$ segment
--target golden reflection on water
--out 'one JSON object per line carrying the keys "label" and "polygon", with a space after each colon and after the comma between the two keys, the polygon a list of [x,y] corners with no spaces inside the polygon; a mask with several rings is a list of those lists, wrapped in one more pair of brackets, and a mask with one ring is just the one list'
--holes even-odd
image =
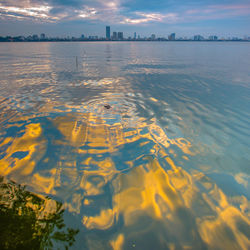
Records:
{"label": "golden reflection on water", "polygon": [[[244,215],[244,211],[231,206],[228,202],[224,193],[215,186],[210,192],[211,198],[203,192],[200,196],[200,192],[195,185],[192,177],[185,171],[181,168],[176,167],[171,159],[168,156],[166,159],[173,169],[164,171],[156,159],[152,161],[147,167],[143,166],[135,168],[131,171],[129,175],[121,175],[120,179],[115,179],[119,192],[113,197],[114,214],[122,214],[127,227],[135,227],[141,222],[139,218],[151,217],[150,220],[159,222],[156,224],[162,224],[167,232],[173,225],[173,230],[179,227],[179,231],[175,236],[179,242],[183,242],[183,233],[191,237],[185,242],[186,246],[192,247],[199,243],[199,237],[209,246],[213,249],[218,248],[223,249],[226,245],[229,250],[232,246],[236,247],[246,248],[249,244],[249,240],[244,232],[239,232],[240,224],[245,225],[246,229],[250,223],[249,219]],[[197,216],[196,220],[190,222],[188,218],[184,218],[180,221],[181,216],[180,211],[187,216],[194,217],[192,207],[196,205],[200,205],[200,209],[205,209],[204,214]],[[147,229],[153,232],[160,226],[155,224],[152,228]],[[165,245],[172,243],[170,239],[166,240]],[[126,231],[125,236],[127,232],[129,237],[135,237]],[[227,243],[222,242],[221,239],[226,239]],[[143,229],[143,234],[146,234],[147,230]],[[188,233],[192,229],[192,234]],[[173,240],[172,244],[176,243]]]}
{"label": "golden reflection on water", "polygon": [[[8,137],[1,143],[0,147],[8,144],[12,144],[5,150],[6,154],[4,158],[0,160],[0,175],[6,176],[12,172],[15,172],[21,175],[28,175],[32,173],[35,167],[36,162],[40,160],[41,156],[45,151],[45,139],[41,137],[42,130],[39,123],[34,123],[26,126],[24,133],[20,138],[14,138]],[[21,159],[16,158],[15,155],[17,153],[22,154],[22,153],[27,155]]]}
{"label": "golden reflection on water", "polygon": [[[67,115],[48,119],[54,128],[61,136],[53,140],[53,145],[69,148],[61,151],[56,163],[48,169],[36,169],[36,164],[41,160],[46,164],[51,164],[51,158],[43,158],[47,148],[46,128],[39,123],[29,123],[24,127],[21,135],[15,138],[9,137],[5,138],[0,147],[5,148],[5,155],[0,161],[0,174],[27,183],[38,193],[62,196],[65,200],[64,206],[69,212],[81,216],[82,225],[88,230],[108,230],[115,226],[118,221],[123,220],[123,226],[115,233],[109,237],[109,245],[115,249],[134,247],[141,249],[148,249],[147,244],[152,244],[159,248],[202,248],[207,247],[213,249],[247,249],[250,244],[249,238],[247,234],[250,224],[248,211],[249,203],[245,196],[237,197],[237,206],[233,206],[230,200],[215,183],[201,172],[195,172],[191,174],[175,163],[175,149],[181,150],[183,159],[187,160],[196,154],[192,149],[191,143],[184,138],[169,138],[162,128],[158,125],[155,119],[148,122],[138,118],[136,122],[136,126],[128,128],[118,119],[108,123],[110,117],[89,112],[84,113],[71,113]],[[138,151],[140,155],[129,156],[124,169],[120,170],[116,164],[114,158],[124,147],[138,142],[139,146]],[[107,185],[110,187],[111,204],[102,205],[99,210],[92,214],[85,213],[83,208],[95,206],[96,199],[105,194]],[[62,180],[67,175],[67,181]],[[17,153],[23,157],[16,157]],[[58,192],[60,188],[65,190]]]}

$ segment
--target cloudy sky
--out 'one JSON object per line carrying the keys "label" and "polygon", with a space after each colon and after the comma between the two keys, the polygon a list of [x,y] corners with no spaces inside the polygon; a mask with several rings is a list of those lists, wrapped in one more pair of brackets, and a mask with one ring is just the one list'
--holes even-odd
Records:
{"label": "cloudy sky", "polygon": [[111,25],[111,31],[124,31],[125,36],[133,36],[134,31],[143,36],[148,36],[153,33],[159,36],[166,36],[174,31],[177,36],[190,36],[195,34],[208,35],[217,35],[226,37],[231,36],[237,36],[242,37],[245,35],[250,36],[250,0],[0,0],[0,36],[13,35],[27,35],[44,33],[49,36],[80,36],[81,34],[105,36],[105,25]]}

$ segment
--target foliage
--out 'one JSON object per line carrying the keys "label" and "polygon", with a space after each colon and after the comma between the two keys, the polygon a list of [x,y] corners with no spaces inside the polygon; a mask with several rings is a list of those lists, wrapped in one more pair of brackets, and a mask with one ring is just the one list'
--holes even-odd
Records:
{"label": "foliage", "polygon": [[4,178],[0,177],[0,249],[52,249],[54,243],[62,243],[66,249],[74,243],[76,234],[80,231],[78,229],[66,228],[63,218],[64,211],[62,208],[62,203],[52,200],[49,198],[36,195],[26,190],[24,186],[19,185],[14,182],[5,182]]}

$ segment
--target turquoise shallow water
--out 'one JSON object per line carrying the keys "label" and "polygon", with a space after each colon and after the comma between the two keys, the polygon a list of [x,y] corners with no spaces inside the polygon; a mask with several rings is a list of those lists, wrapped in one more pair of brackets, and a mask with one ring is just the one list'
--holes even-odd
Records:
{"label": "turquoise shallow water", "polygon": [[0,43],[0,214],[1,220],[0,247],[10,249],[24,247],[38,249],[69,247],[73,249],[250,249],[250,194],[249,190],[250,170],[250,63],[250,43],[230,42],[131,42],[76,43]]}

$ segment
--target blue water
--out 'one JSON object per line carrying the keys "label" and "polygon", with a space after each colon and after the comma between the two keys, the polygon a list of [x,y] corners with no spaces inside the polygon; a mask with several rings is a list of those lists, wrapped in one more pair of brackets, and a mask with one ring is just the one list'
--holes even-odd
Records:
{"label": "blue water", "polygon": [[[66,245],[72,249],[248,249],[250,245],[250,194],[249,190],[250,172],[250,44],[238,42],[108,42],[59,43],[0,43],[0,207],[2,243],[4,248],[36,246],[42,248],[61,248]],[[11,235],[14,227],[17,231]]]}

